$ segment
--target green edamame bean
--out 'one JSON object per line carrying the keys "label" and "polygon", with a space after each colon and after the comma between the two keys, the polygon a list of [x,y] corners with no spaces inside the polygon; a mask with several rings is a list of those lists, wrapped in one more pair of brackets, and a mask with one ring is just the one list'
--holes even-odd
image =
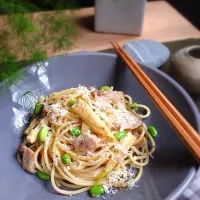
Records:
{"label": "green edamame bean", "polygon": [[64,164],[69,165],[71,164],[71,158],[68,154],[64,153],[63,153],[61,157],[62,161]]}
{"label": "green edamame bean", "polygon": [[47,127],[42,127],[39,132],[38,135],[38,140],[42,142],[45,140],[48,134],[48,130]]}
{"label": "green edamame bean", "polygon": [[35,106],[34,113],[36,116],[40,114],[42,110],[43,105],[39,103],[38,102]]}
{"label": "green edamame bean", "polygon": [[47,174],[43,172],[39,171],[37,171],[37,175],[39,179],[44,180],[45,180],[45,181],[50,179],[50,176]]}
{"label": "green edamame bean", "polygon": [[112,90],[111,89],[111,87],[107,86],[103,86],[99,89],[106,91]]}
{"label": "green edamame bean", "polygon": [[154,126],[149,126],[147,129],[147,130],[150,134],[152,137],[156,137],[157,135],[157,131]]}
{"label": "green edamame bean", "polygon": [[103,194],[105,193],[104,187],[101,185],[93,185],[90,189],[90,193],[92,197],[98,197]]}
{"label": "green edamame bean", "polygon": [[117,140],[119,141],[125,137],[126,135],[126,131],[122,130],[124,131],[119,131],[114,134]]}
{"label": "green edamame bean", "polygon": [[132,106],[131,109],[135,111],[139,110],[138,109],[138,106],[136,106],[137,103],[136,102],[132,102]]}
{"label": "green edamame bean", "polygon": [[70,133],[73,137],[74,136],[78,137],[81,133],[80,129],[78,128],[73,127],[73,128],[70,129]]}
{"label": "green edamame bean", "polygon": [[69,106],[75,105],[74,104],[78,101],[76,99],[71,99],[69,102]]}

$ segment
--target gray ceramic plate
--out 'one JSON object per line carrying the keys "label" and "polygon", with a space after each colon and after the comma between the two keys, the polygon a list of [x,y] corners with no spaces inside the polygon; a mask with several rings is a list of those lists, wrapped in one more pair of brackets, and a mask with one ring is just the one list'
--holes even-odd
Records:
{"label": "gray ceramic plate", "polygon": [[[45,63],[46,68],[33,66],[26,68],[25,73],[25,78],[15,86],[10,87],[0,98],[0,132],[1,136],[0,141],[0,200],[60,200],[69,199],[86,200],[91,198],[87,193],[81,194],[73,197],[69,197],[57,194],[52,188],[50,182],[42,182],[34,175],[29,174],[22,170],[16,159],[15,153],[20,142],[24,126],[24,121],[28,116],[29,105],[24,105],[23,93],[30,90],[37,94],[48,94],[51,92],[75,86],[82,85],[99,87],[103,85],[112,85],[115,89],[124,91],[133,97],[135,101],[149,106],[152,112],[151,116],[144,122],[148,125],[155,125],[159,133],[156,139],[157,148],[154,154],[154,159],[150,159],[150,163],[145,169],[142,178],[132,190],[119,193],[114,196],[108,196],[105,198],[118,200],[122,199],[131,200],[143,200],[176,199],[185,188],[196,172],[197,165],[176,134],[151,101],[143,89],[130,72],[115,55],[99,53],[82,53],[78,54],[52,58]],[[199,132],[198,112],[192,100],[182,88],[175,82],[167,76],[157,70],[143,67],[145,71],[177,108],[193,126]],[[34,101],[34,96],[30,98]]]}

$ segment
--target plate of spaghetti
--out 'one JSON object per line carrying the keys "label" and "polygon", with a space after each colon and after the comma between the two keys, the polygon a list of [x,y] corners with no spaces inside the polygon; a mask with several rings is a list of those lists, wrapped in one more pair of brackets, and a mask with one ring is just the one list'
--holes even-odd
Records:
{"label": "plate of spaghetti", "polygon": [[[114,54],[94,53],[80,53],[51,58],[44,63],[30,66],[23,70],[25,78],[6,90],[0,100],[1,109],[0,116],[1,129],[0,152],[1,161],[0,168],[0,199],[31,200],[53,199],[88,200],[93,198],[100,199],[105,199],[150,200],[173,200],[179,197],[197,171],[198,166],[191,155],[182,143],[172,128],[152,102],[144,90],[126,66]],[[154,82],[192,125],[199,132],[198,111],[188,94],[174,81],[166,75],[156,69],[141,66]]]}
{"label": "plate of spaghetti", "polygon": [[[18,161],[25,170],[31,173],[37,173],[38,177],[42,179],[51,177],[51,183],[54,189],[59,193],[67,195],[75,195],[90,190],[92,197],[98,197],[106,192],[112,191],[131,186],[142,177],[143,167],[147,165],[150,157],[155,149],[155,145],[154,138],[157,133],[156,129],[152,126],[146,127],[142,120],[150,115],[150,110],[147,106],[131,102],[132,98],[121,91],[114,91],[112,87],[106,86],[102,86],[100,90],[93,87],[88,88],[83,86],[79,86],[50,94],[48,97],[40,96],[38,102],[35,107],[32,119],[30,124],[24,133],[24,142],[19,146],[18,155]],[[146,112],[143,116],[135,111],[143,108]],[[74,189],[70,191],[62,188],[62,186]]]}

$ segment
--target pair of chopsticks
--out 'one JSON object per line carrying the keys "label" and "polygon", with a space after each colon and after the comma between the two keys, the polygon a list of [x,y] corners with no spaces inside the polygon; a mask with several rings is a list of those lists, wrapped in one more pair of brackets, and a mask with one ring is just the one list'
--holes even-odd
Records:
{"label": "pair of chopsticks", "polygon": [[167,98],[158,88],[136,63],[116,42],[111,42],[112,45],[115,49],[119,55],[124,61],[132,72],[151,98],[155,104],[161,112],[166,118],[175,130],[180,137],[191,152],[196,160],[200,163],[200,136],[194,129],[179,112],[171,103]]}

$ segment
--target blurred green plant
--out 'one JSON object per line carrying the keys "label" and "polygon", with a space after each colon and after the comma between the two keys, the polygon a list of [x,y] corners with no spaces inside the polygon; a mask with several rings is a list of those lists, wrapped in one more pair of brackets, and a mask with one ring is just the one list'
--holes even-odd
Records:
{"label": "blurred green plant", "polygon": [[[73,46],[73,43],[77,33],[76,27],[74,21],[75,16],[70,11],[68,15],[61,9],[67,8],[71,10],[77,7],[74,0],[66,0],[68,1],[60,0],[55,1],[52,5],[54,8],[54,12],[44,12],[37,16],[32,12],[37,12],[41,9],[32,3],[22,0],[0,0],[0,13],[2,13],[0,24],[0,83],[1,89],[8,87],[14,83],[22,77],[22,68],[27,65],[44,61],[47,57],[47,53],[45,47],[47,45],[52,48],[52,51],[62,50],[66,51]],[[20,62],[19,63],[19,58],[24,61]],[[44,0],[48,3],[49,0]]]}

